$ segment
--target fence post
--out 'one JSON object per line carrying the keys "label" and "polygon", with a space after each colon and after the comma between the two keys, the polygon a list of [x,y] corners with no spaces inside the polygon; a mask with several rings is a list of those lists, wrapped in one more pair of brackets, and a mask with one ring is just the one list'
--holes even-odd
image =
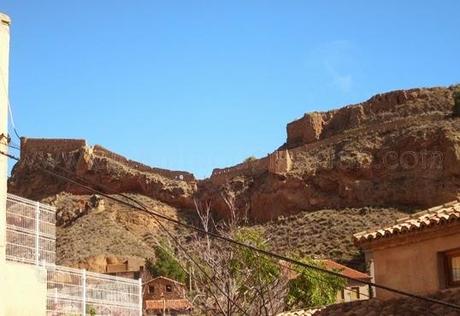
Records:
{"label": "fence post", "polygon": [[40,252],[39,249],[39,245],[40,225],[40,203],[38,202],[36,202],[35,213],[35,263],[38,267],[39,263]]}
{"label": "fence post", "polygon": [[139,316],[142,316],[143,314],[143,290],[142,281],[142,277],[140,277],[138,281],[139,281]]}
{"label": "fence post", "polygon": [[83,269],[82,272],[82,281],[83,285],[82,304],[82,315],[85,316],[86,316],[86,307],[87,295],[86,290],[87,292],[86,272],[86,269]]}

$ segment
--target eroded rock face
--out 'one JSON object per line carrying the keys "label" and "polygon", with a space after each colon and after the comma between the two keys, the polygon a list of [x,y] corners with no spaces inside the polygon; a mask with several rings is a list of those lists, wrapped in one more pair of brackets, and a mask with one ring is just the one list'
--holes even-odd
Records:
{"label": "eroded rock face", "polygon": [[[460,165],[460,119],[452,117],[453,100],[452,95],[453,87],[399,91],[378,95],[363,103],[324,113],[312,113],[288,125],[288,139],[283,149],[287,148],[292,161],[290,169],[283,174],[274,174],[269,171],[251,174],[245,170],[229,168],[227,181],[223,181],[222,176],[212,186],[208,185],[200,193],[202,197],[212,201],[216,211],[224,217],[228,212],[228,206],[221,201],[221,196],[232,196],[241,212],[247,213],[251,219],[257,222],[273,219],[281,215],[293,214],[304,210],[308,211],[329,208],[376,206],[395,207],[429,207],[455,199],[460,191],[459,169]],[[235,179],[245,184],[235,189]]]}
{"label": "eroded rock face", "polygon": [[102,191],[110,193],[130,192],[144,195],[178,208],[194,208],[194,199],[211,203],[213,211],[220,216],[226,218],[234,211],[252,221],[259,222],[304,211],[332,208],[375,206],[393,207],[408,206],[413,208],[434,206],[454,199],[460,192],[460,119],[452,117],[453,99],[452,88],[415,89],[391,92],[374,96],[366,102],[323,113],[311,113],[289,124],[287,142],[278,150],[264,158],[224,169],[216,169],[210,179],[196,181],[190,173],[171,171],[149,167],[122,157],[99,146],[89,147],[81,140],[67,140],[62,144],[58,141],[45,142],[28,140],[29,147],[22,151],[21,161],[15,166],[9,182],[9,191],[35,200],[62,192],[78,194],[89,194],[85,190],[43,173],[39,167],[44,166],[59,174],[65,168]]}
{"label": "eroded rock face", "polygon": [[37,200],[62,192],[67,192],[77,194],[90,194],[87,190],[76,185],[59,179],[43,171],[44,168],[58,174],[69,177],[80,182],[84,182],[105,193],[139,193],[180,208],[193,208],[193,196],[196,186],[195,181],[188,181],[166,177],[153,171],[136,168],[106,156],[95,154],[89,146],[84,146],[75,150],[52,152],[26,150],[21,159],[14,167],[9,183],[9,191],[25,197]]}
{"label": "eroded rock face", "polygon": [[420,115],[425,115],[431,113],[448,113],[452,111],[453,102],[452,95],[453,89],[433,88],[431,89],[421,89],[401,90],[375,95],[367,101],[354,105],[347,106],[343,108],[322,113],[316,112],[306,114],[301,118],[292,122],[287,125],[287,138],[286,147],[293,148],[305,144],[309,144],[336,134],[368,124],[379,124],[387,121]]}

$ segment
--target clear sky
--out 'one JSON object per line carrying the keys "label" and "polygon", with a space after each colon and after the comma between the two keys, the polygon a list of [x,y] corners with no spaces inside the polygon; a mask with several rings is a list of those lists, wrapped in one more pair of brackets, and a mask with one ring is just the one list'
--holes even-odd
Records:
{"label": "clear sky", "polygon": [[264,156],[282,144],[286,139],[285,124],[306,112],[331,109],[362,101],[377,93],[395,89],[427,86],[448,85],[460,82],[460,29],[459,22],[460,0],[390,1],[278,1],[236,0],[221,1],[167,0],[122,1],[114,0],[51,1],[1,0],[0,9],[12,17],[10,96],[17,128],[22,135],[32,137],[85,138],[92,144],[100,144],[128,157],[154,166],[192,171],[199,177],[208,176],[214,167],[223,167],[238,163],[250,155]]}

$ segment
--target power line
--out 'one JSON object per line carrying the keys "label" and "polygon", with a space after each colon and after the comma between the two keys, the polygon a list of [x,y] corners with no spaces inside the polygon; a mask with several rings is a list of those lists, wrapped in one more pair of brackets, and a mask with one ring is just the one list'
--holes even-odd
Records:
{"label": "power line", "polygon": [[[304,268],[311,269],[363,284],[405,296],[445,306],[453,309],[460,310],[460,306],[455,304],[435,299],[414,294],[387,286],[368,281],[357,279],[349,276],[343,275],[337,272],[305,263],[285,256],[258,248],[212,232],[207,231],[156,212],[148,209],[144,210],[141,206],[136,206],[120,199],[114,197],[62,175],[56,173],[38,165],[38,169],[52,176],[80,187],[132,208],[139,210],[148,214],[190,229],[217,239],[219,239],[235,245],[241,247],[245,248],[282,261],[300,266]],[[19,162],[19,158],[1,151],[0,153]],[[135,204],[139,204],[134,199]],[[133,200],[131,197],[129,200]]]}
{"label": "power line", "polygon": [[[197,266],[197,267],[209,282],[213,284],[217,289],[220,292],[241,312],[245,315],[249,316],[245,310],[231,298],[219,286],[209,275],[201,266],[187,251],[176,237],[172,235],[166,227],[155,217],[153,218],[164,232],[168,235],[181,250],[192,263]],[[114,193],[126,199],[134,202],[137,204],[147,213],[149,212],[145,204],[136,200],[125,194],[121,193]],[[69,174],[83,182],[88,186],[88,182],[80,177],[57,165],[55,167]],[[100,184],[98,186],[107,191],[108,191],[107,187]],[[217,304],[220,306],[218,299],[216,298],[212,292]],[[10,154],[9,157],[13,159],[18,159]],[[8,146],[11,147],[11,145]]]}

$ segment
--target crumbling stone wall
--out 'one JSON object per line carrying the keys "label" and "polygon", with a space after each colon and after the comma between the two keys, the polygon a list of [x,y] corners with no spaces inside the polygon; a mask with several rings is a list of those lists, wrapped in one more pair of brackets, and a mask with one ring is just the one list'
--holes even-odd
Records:
{"label": "crumbling stone wall", "polygon": [[400,90],[376,95],[364,102],[355,105],[351,105],[338,110],[334,110],[322,113],[317,112],[306,114],[301,118],[292,122],[287,125],[287,137],[286,148],[294,148],[305,144],[309,144],[358,127],[375,124],[381,124],[385,122],[401,119],[407,119],[417,116],[429,114],[451,113],[453,104],[452,92],[453,88],[446,89],[436,88],[422,89]]}
{"label": "crumbling stone wall", "polygon": [[82,139],[55,139],[33,138],[27,138],[23,137],[21,140],[21,156],[24,157],[29,154],[37,152],[44,152],[54,154],[58,154],[64,152],[69,152],[85,148],[89,153],[112,159],[125,165],[130,168],[145,172],[154,173],[173,180],[195,181],[194,175],[185,171],[174,171],[158,168],[153,168],[136,161],[130,160],[107,149],[99,145],[92,147],[87,146],[86,140]]}
{"label": "crumbling stone wall", "polygon": [[35,138],[31,138],[21,137],[21,156],[27,155],[27,154],[35,152],[45,152],[54,154],[62,152],[68,152],[76,150],[86,146],[86,141],[83,139],[51,139]]}
{"label": "crumbling stone wall", "polygon": [[217,184],[222,183],[236,176],[254,176],[262,173],[268,170],[268,156],[260,159],[244,162],[234,166],[226,168],[215,168],[213,171],[210,179]]}
{"label": "crumbling stone wall", "polygon": [[228,180],[237,176],[255,176],[268,171],[269,172],[279,174],[288,172],[292,166],[292,161],[288,150],[284,149],[282,150],[278,150],[262,158],[241,163],[231,167],[221,169],[217,168],[213,170],[212,174],[210,179],[216,184],[221,184]]}
{"label": "crumbling stone wall", "polygon": [[282,174],[287,172],[291,169],[292,165],[292,161],[288,150],[284,149],[286,150],[278,150],[273,153],[269,155],[268,170],[270,172],[276,174]]}
{"label": "crumbling stone wall", "polygon": [[125,165],[131,168],[144,172],[154,173],[170,179],[177,180],[191,181],[195,181],[194,175],[188,172],[184,171],[173,171],[165,169],[151,167],[136,161],[130,160],[103,147],[99,145],[95,145],[93,148],[93,154],[97,155],[112,159]]}

